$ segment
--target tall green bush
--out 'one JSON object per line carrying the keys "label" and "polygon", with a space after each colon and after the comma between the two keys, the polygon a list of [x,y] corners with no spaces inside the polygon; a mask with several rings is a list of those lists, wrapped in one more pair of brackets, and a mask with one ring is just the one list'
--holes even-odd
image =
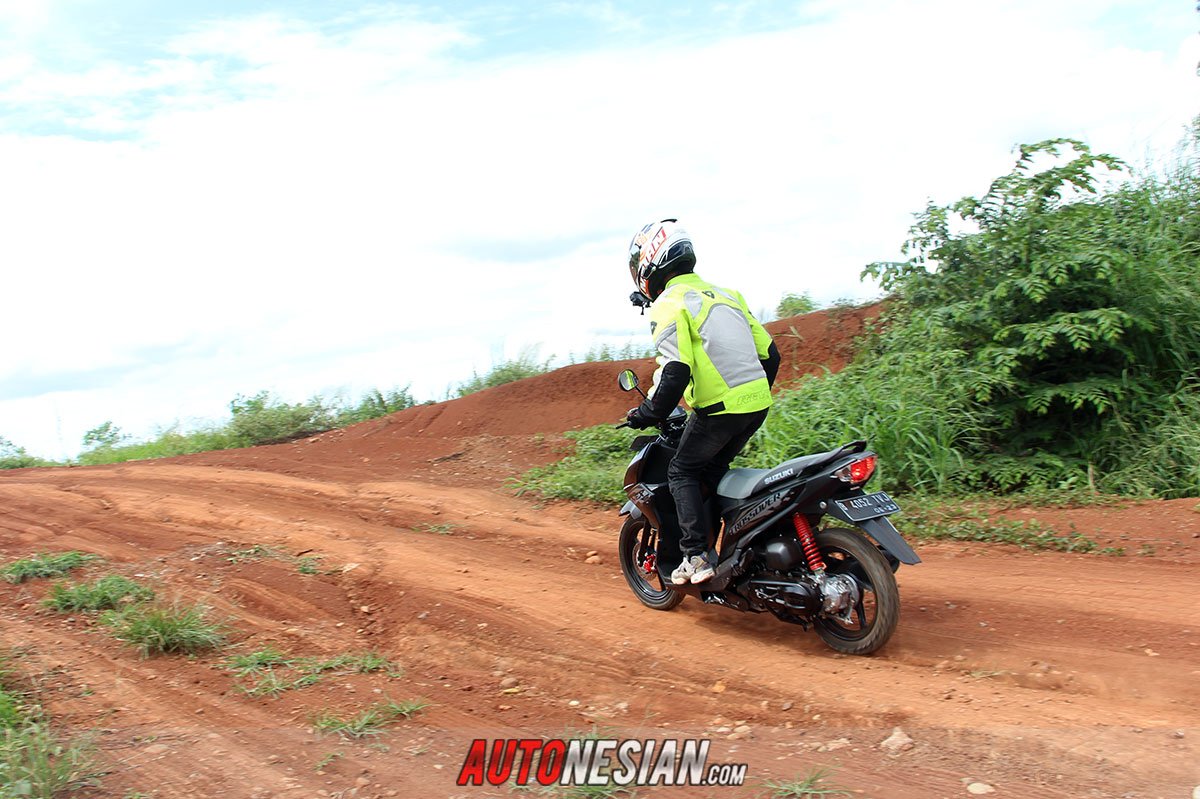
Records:
{"label": "tall green bush", "polygon": [[[1200,426],[1193,375],[1200,358],[1200,247],[1195,140],[1166,175],[1128,178],[1123,163],[1072,139],[1056,139],[1022,147],[1013,171],[995,181],[985,195],[940,207],[931,205],[919,216],[907,246],[908,262],[872,264],[865,270],[895,296],[897,313],[872,349],[875,356],[910,358],[943,349],[964,354],[951,368],[936,370],[962,393],[954,405],[968,408],[979,423],[954,448],[970,457],[954,479],[964,486],[1003,489],[1089,480],[1114,491],[1132,487],[1168,496],[1199,492],[1200,437],[1190,433]],[[892,375],[868,364],[870,377],[890,382]],[[1143,462],[1157,455],[1156,477]]]}

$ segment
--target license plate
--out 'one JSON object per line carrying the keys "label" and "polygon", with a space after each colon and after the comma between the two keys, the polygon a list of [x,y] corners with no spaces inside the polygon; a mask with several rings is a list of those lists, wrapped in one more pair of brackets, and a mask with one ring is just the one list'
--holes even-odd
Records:
{"label": "license plate", "polygon": [[892,514],[900,511],[898,504],[885,492],[878,492],[848,499],[835,500],[836,504],[844,511],[849,519],[856,522]]}

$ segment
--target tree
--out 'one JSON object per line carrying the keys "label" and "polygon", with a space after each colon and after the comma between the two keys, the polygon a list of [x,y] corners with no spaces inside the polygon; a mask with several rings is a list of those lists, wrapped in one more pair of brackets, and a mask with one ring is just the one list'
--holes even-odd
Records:
{"label": "tree", "polygon": [[83,447],[88,450],[102,449],[112,449],[130,437],[125,434],[110,420],[86,432],[82,438]]}

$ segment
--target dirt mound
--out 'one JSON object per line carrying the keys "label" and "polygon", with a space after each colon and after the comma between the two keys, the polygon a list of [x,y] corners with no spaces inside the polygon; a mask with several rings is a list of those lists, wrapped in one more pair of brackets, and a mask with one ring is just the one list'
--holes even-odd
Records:
{"label": "dirt mound", "polygon": [[[413,407],[392,415],[287,444],[201,454],[175,459],[171,462],[269,470],[324,479],[341,474],[369,474],[379,478],[398,472],[460,485],[499,485],[533,467],[561,458],[565,451],[561,432],[619,421],[637,401],[616,386],[616,375],[625,368],[633,369],[647,385],[656,366],[652,358],[622,361],[582,363],[485,390],[458,399]],[[766,324],[781,352],[782,363],[776,389],[792,385],[804,375],[841,369],[852,356],[855,339],[863,333],[866,322],[879,314],[882,306],[877,305],[821,311]]]}
{"label": "dirt mound", "polygon": [[[389,418],[385,424],[363,425],[362,436],[384,433],[396,436],[469,437],[481,435],[506,436],[560,432],[619,420],[634,402],[616,387],[616,375],[625,368],[633,369],[647,387],[655,366],[653,358],[625,361],[584,363],[560,368],[550,373],[488,389],[456,400],[411,408]],[[775,339],[783,360],[778,385],[785,387],[805,375],[841,369],[852,355],[854,340],[863,333],[865,322],[880,313],[880,305],[823,311],[766,324]]]}
{"label": "dirt mound", "polygon": [[[86,614],[62,615],[41,607],[50,580],[0,586],[0,635],[62,731],[93,731],[105,776],[80,797],[463,797],[507,796],[508,789],[458,788],[454,782],[473,738],[551,738],[599,732],[623,739],[711,739],[710,763],[748,763],[750,780],[743,788],[639,790],[638,796],[762,796],[764,780],[792,781],[820,768],[837,769],[832,782],[862,795],[897,799],[962,796],[969,781],[995,786],[997,796],[1058,797],[1187,796],[1200,755],[1196,669],[1200,608],[1193,598],[1200,531],[1196,500],[1030,513],[1012,511],[1128,549],[1125,557],[1026,552],[1003,546],[920,544],[921,565],[899,571],[903,612],[895,639],[873,658],[846,658],[823,648],[816,636],[775,620],[688,601],[669,614],[646,610],[631,595],[616,564],[617,519],[612,509],[520,499],[495,484],[527,462],[555,457],[556,432],[615,420],[631,403],[615,387],[616,364],[587,364],[286,445],[97,468],[26,470],[0,474],[0,564],[39,551],[83,550],[105,558],[78,576],[120,573],[150,583],[164,600],[200,601],[227,627],[229,643],[217,653],[143,660]],[[840,367],[865,312],[805,317],[774,324],[789,379],[819,364]],[[227,658],[269,649],[310,663],[374,651],[391,661],[385,671],[326,670],[302,680],[288,666],[254,678],[236,675]],[[323,713],[351,717],[387,701],[429,703],[413,716],[361,740],[317,731]],[[899,726],[912,741],[894,750],[882,745]]]}

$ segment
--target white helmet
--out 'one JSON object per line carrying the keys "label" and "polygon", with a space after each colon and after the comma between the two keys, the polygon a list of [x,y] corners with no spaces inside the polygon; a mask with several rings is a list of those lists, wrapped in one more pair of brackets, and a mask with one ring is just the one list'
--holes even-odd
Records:
{"label": "white helmet", "polygon": [[659,222],[646,225],[637,232],[630,243],[628,263],[631,275],[636,287],[650,300],[654,300],[662,292],[669,276],[692,272],[697,261],[690,236],[682,226],[678,225],[676,219],[666,219]]}

